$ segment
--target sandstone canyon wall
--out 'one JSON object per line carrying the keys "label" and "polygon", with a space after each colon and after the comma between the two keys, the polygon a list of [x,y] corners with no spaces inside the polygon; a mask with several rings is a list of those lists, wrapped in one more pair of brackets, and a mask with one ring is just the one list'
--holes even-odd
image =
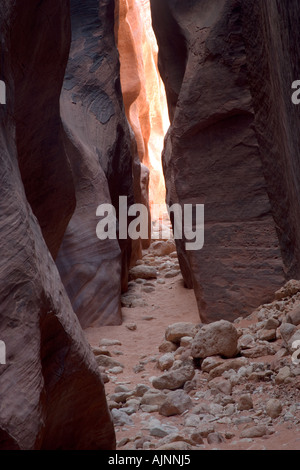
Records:
{"label": "sandstone canyon wall", "polygon": [[164,204],[165,196],[165,185],[162,171],[161,158],[164,136],[169,126],[166,98],[163,83],[158,72],[157,59],[157,43],[152,27],[150,4],[150,0],[116,0],[115,31],[118,50],[120,55],[121,71],[121,83],[125,109],[127,117],[135,134],[139,158],[150,170],[149,192],[150,204]]}
{"label": "sandstone canyon wall", "polygon": [[7,85],[7,106],[0,106],[0,214],[1,253],[0,264],[0,339],[6,343],[6,364],[0,368],[0,449],[113,449],[115,445],[114,430],[106,402],[103,384],[97,365],[64,289],[52,257],[57,253],[64,231],[71,217],[75,202],[72,176],[66,154],[62,127],[59,114],[59,96],[69,51],[70,33],[70,16],[68,0],[52,1],[27,0],[25,9],[23,2],[6,0],[0,3],[1,59],[1,78]]}
{"label": "sandstone canyon wall", "polygon": [[166,87],[171,125],[165,143],[163,162],[167,188],[167,203],[205,204],[205,241],[203,250],[185,251],[184,240],[176,242],[185,283],[194,288],[202,321],[207,322],[223,318],[231,320],[238,316],[246,314],[258,305],[271,299],[274,291],[289,277],[299,277],[299,228],[299,114],[291,102],[291,83],[300,77],[299,46],[299,29],[300,5],[296,0],[289,2],[255,0],[190,0],[183,2],[176,0],[151,0],[153,25],[159,45],[159,67]]}
{"label": "sandstone canyon wall", "polygon": [[[139,180],[140,171],[139,162],[135,161],[136,170],[133,171],[134,142],[125,116],[120,83],[119,57],[114,38],[114,1],[100,2],[96,0],[71,0],[72,44],[61,99],[61,112],[67,135],[67,148],[75,183],[77,204],[75,213],[68,227],[58,256],[57,263],[62,279],[82,327],[121,323],[120,293],[127,288],[127,275],[131,257],[131,240],[99,240],[96,235],[97,218],[96,211],[100,204],[113,203],[118,215],[119,203],[119,196],[128,196],[128,206],[134,203],[133,172]],[[141,184],[137,181],[135,193],[139,191]],[[136,243],[134,249],[139,255],[139,247]]]}

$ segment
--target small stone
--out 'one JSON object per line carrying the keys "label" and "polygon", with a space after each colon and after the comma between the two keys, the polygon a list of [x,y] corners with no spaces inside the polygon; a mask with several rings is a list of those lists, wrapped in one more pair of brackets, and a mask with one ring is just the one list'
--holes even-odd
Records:
{"label": "small stone", "polygon": [[155,437],[162,438],[168,435],[168,432],[161,426],[156,426],[150,429],[150,435]]}
{"label": "small stone", "polygon": [[147,413],[151,413],[158,412],[159,408],[159,406],[157,405],[141,405],[140,408],[143,412]]}
{"label": "small stone", "polygon": [[114,367],[119,367],[124,368],[124,365],[112,358],[104,355],[100,355],[95,357],[98,364],[98,365],[103,367],[106,369],[110,369]]}
{"label": "small stone", "polygon": [[126,425],[129,426],[133,426],[134,424],[133,420],[123,411],[119,409],[112,409],[111,412],[112,417],[114,425],[117,426],[122,426]]}
{"label": "small stone", "polygon": [[280,326],[280,322],[277,318],[271,317],[267,320],[267,321],[264,327],[264,329],[269,330],[275,330]]}
{"label": "small stone", "polygon": [[141,290],[143,291],[141,292],[150,293],[151,293],[155,291],[155,287],[147,286],[143,286]]}
{"label": "small stone", "polygon": [[235,412],[235,408],[234,404],[227,404],[224,408],[224,412],[225,416],[232,416]]}
{"label": "small stone", "polygon": [[161,406],[164,402],[166,398],[166,396],[164,393],[157,390],[149,389],[143,396],[141,400],[141,405],[152,405]]}
{"label": "small stone", "polygon": [[101,374],[100,372],[101,378],[104,384],[108,383],[110,380],[108,376],[105,372],[101,372]]}
{"label": "small stone", "polygon": [[171,270],[167,272],[164,277],[167,278],[173,278],[180,274],[181,273],[180,270]]}
{"label": "small stone", "polygon": [[108,347],[103,346],[102,347],[98,347],[92,348],[93,353],[95,356],[102,355],[110,356],[111,358],[111,354],[110,351],[106,348]]}
{"label": "small stone", "polygon": [[245,334],[240,337],[238,341],[238,344],[241,349],[247,349],[253,347],[254,343],[254,338],[253,336],[249,334]]}
{"label": "small stone", "polygon": [[155,319],[155,317],[151,315],[145,315],[147,316],[143,316],[142,319],[142,320],[146,321],[150,321],[154,319]]}
{"label": "small stone", "polygon": [[135,331],[137,328],[137,327],[136,323],[130,323],[125,325],[127,329],[131,331]]}
{"label": "small stone", "polygon": [[225,360],[223,359],[219,356],[211,356],[213,357],[208,357],[203,360],[201,364],[201,370],[208,373],[213,369],[223,364]]}
{"label": "small stone", "polygon": [[246,429],[241,432],[240,438],[257,438],[265,436],[268,433],[267,428],[265,425],[256,425],[258,426],[253,426]]}
{"label": "small stone", "polygon": [[145,370],[144,364],[140,363],[136,365],[133,368],[133,370],[136,374],[141,372]]}
{"label": "small stone", "polygon": [[129,391],[127,392],[120,392],[112,394],[109,396],[110,400],[114,401],[117,403],[125,403],[128,398],[132,397],[133,393],[134,392]]}
{"label": "small stone", "polygon": [[299,304],[291,310],[287,315],[286,318],[287,322],[296,326],[298,326],[300,323],[300,306]]}
{"label": "small stone", "polygon": [[126,393],[131,392],[129,388],[124,384],[119,384],[115,387],[114,392],[115,393],[124,393],[122,392]]}
{"label": "small stone", "polygon": [[[135,412],[138,411],[140,403],[140,400],[136,398],[129,398],[126,402],[126,406],[129,407],[130,407],[134,408]],[[125,408],[122,409],[125,410]]]}
{"label": "small stone", "polygon": [[273,347],[269,344],[267,343],[263,343],[265,344],[257,344],[253,347],[249,349],[246,349],[241,352],[242,355],[248,358],[255,358],[270,355],[274,355],[275,351]]}
{"label": "small stone", "polygon": [[279,369],[279,371],[276,377],[275,378],[275,382],[278,384],[284,383],[290,376],[291,374],[290,368],[287,366],[284,367]]}
{"label": "small stone", "polygon": [[135,448],[138,449],[143,449],[144,444],[147,442],[149,442],[149,437],[144,436],[140,438],[135,441]]}
{"label": "small stone", "polygon": [[160,370],[163,371],[168,370],[173,366],[174,362],[174,355],[171,353],[166,353],[158,359],[157,365]]}
{"label": "small stone", "polygon": [[195,374],[195,371],[193,365],[186,365],[174,370],[166,372],[159,377],[155,377],[152,382],[153,387],[161,390],[165,389],[174,390],[182,387],[185,383],[193,378]]}
{"label": "small stone", "polygon": [[196,334],[199,328],[194,324],[186,322],[179,322],[168,326],[165,333],[165,339],[168,341],[175,343],[179,343],[182,337],[188,336],[193,338]]}
{"label": "small stone", "polygon": [[163,256],[168,255],[174,252],[176,252],[176,248],[175,241],[171,239],[170,239],[166,241],[157,241],[152,243],[150,248],[153,253],[158,256]]}
{"label": "small stone", "polygon": [[187,416],[185,420],[184,426],[187,427],[193,427],[198,428],[201,422],[199,416],[195,415],[197,414],[192,414],[188,416]]}
{"label": "small stone", "polygon": [[159,413],[164,416],[168,416],[179,415],[188,410],[192,408],[193,404],[192,400],[187,393],[182,390],[175,390],[177,391],[172,391],[168,393],[166,397],[159,410]]}
{"label": "small stone", "polygon": [[242,411],[247,410],[253,409],[253,402],[252,398],[250,394],[244,394],[239,397],[237,406],[238,410]]}
{"label": "small stone", "polygon": [[148,385],[142,384],[137,384],[134,394],[138,397],[142,397],[146,392],[150,390],[150,387]]}
{"label": "small stone", "polygon": [[99,343],[99,347],[104,346],[123,345],[122,344],[119,340],[114,339],[110,339],[102,338]]}
{"label": "small stone", "polygon": [[291,324],[292,323],[284,323],[280,326],[279,331],[281,336],[285,344],[288,345],[289,341],[294,334],[297,330],[297,328],[296,326]]}
{"label": "small stone", "polygon": [[166,353],[176,351],[177,347],[173,342],[164,340],[159,347],[159,352],[164,353]]}
{"label": "small stone", "polygon": [[208,444],[212,445],[213,444],[220,444],[224,442],[224,440],[221,434],[217,432],[212,432],[214,433],[210,433],[207,437],[207,440]]}
{"label": "small stone", "polygon": [[185,348],[191,346],[191,344],[193,340],[193,338],[189,336],[185,336],[181,338],[180,343],[180,347],[184,347]]}
{"label": "small stone", "polygon": [[231,395],[232,391],[232,385],[230,381],[225,379],[220,378],[222,377],[217,377],[209,382],[208,385],[208,386],[210,389],[214,389],[223,394],[227,395]]}
{"label": "small stone", "polygon": [[292,354],[297,350],[295,349],[299,349],[296,342],[300,341],[300,329],[297,329],[295,333],[293,334],[288,343],[288,349],[291,354]]}
{"label": "small stone", "polygon": [[117,366],[115,367],[114,367],[108,370],[109,373],[118,375],[119,374],[123,373],[123,368],[121,367]]}
{"label": "small stone", "polygon": [[276,329],[264,329],[260,331],[258,337],[259,335],[259,339],[265,341],[272,341],[276,340]]}
{"label": "small stone", "polygon": [[286,297],[290,297],[294,295],[298,292],[300,291],[300,281],[298,280],[289,280],[282,288],[275,292],[275,298],[276,300],[280,300]]}
{"label": "small stone", "polygon": [[282,407],[281,402],[277,399],[271,399],[267,402],[266,407],[266,411],[268,415],[269,416],[273,419],[275,419],[279,417],[282,411]]}
{"label": "small stone", "polygon": [[204,443],[203,438],[201,435],[201,433],[197,431],[194,431],[190,434],[190,438],[193,443],[196,444],[200,445]]}
{"label": "small stone", "polygon": [[127,437],[122,438],[119,442],[118,441],[117,447],[120,447],[118,448],[125,446],[129,441],[130,443],[130,439]]}
{"label": "small stone", "polygon": [[177,450],[181,451],[192,450],[192,446],[186,442],[184,441],[180,441],[176,442],[163,445],[157,448],[157,450],[165,450],[163,451],[170,450]]}
{"label": "small stone", "polygon": [[232,418],[232,420],[233,424],[238,426],[238,425],[251,423],[253,422],[253,418],[250,416],[239,416],[236,418]]}
{"label": "small stone", "polygon": [[216,377],[221,376],[225,372],[231,370],[231,369],[235,371],[239,370],[241,367],[246,366],[248,365],[248,361],[247,359],[243,357],[238,357],[240,358],[229,359],[225,361],[220,365],[212,369],[209,374],[209,380],[211,380]]}

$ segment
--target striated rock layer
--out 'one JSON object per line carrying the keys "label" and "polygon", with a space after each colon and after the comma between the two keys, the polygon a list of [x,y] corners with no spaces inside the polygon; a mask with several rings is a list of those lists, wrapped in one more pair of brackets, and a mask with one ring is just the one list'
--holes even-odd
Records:
{"label": "striated rock layer", "polygon": [[180,264],[186,285],[194,288],[202,321],[207,322],[224,318],[231,320],[238,316],[247,314],[256,306],[271,299],[273,293],[288,277],[300,275],[299,268],[299,115],[291,103],[291,84],[299,75],[299,22],[300,6],[296,0],[287,3],[276,2],[228,0],[202,1],[191,0],[187,2],[151,0],[153,24],[159,46],[159,66],[166,88],[171,126],[166,138],[163,160],[167,189],[167,203],[205,204],[205,241],[203,250],[186,251],[184,241],[177,241]]}
{"label": "striated rock layer", "polygon": [[5,0],[0,4],[0,28],[2,43],[1,56],[2,62],[1,75],[7,86],[7,106],[0,106],[0,223],[1,245],[0,270],[0,339],[6,343],[6,365],[0,365],[0,449],[113,449],[115,445],[114,429],[106,403],[104,388],[97,365],[61,282],[58,272],[45,242],[55,255],[63,229],[72,214],[74,191],[63,144],[58,102],[62,78],[68,55],[68,40],[70,31],[68,2],[28,0],[25,9],[22,3]]}
{"label": "striated rock layer", "polygon": [[[118,53],[114,38],[114,2],[85,1],[71,0],[72,44],[61,99],[61,108],[64,125],[68,135],[66,146],[72,169],[75,184],[77,204],[75,212],[67,229],[57,260],[57,265],[75,311],[83,328],[93,325],[121,324],[120,294],[127,289],[127,273],[131,256],[131,240],[99,240],[96,235],[96,226],[100,219],[96,215],[97,207],[101,204],[113,204],[118,214],[119,196],[128,196],[128,207],[133,203],[133,164],[134,146],[124,111],[120,83],[120,75]],[[134,172],[139,172],[139,167]]]}

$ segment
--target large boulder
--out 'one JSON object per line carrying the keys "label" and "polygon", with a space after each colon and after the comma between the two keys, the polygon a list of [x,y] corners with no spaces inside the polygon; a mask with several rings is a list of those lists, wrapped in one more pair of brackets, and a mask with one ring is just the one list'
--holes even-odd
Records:
{"label": "large boulder", "polygon": [[201,358],[203,359],[207,357],[218,355],[228,358],[234,357],[237,353],[238,347],[238,332],[232,323],[221,319],[220,321],[212,323],[208,325],[204,325],[196,335],[193,340],[191,353],[194,358]]}

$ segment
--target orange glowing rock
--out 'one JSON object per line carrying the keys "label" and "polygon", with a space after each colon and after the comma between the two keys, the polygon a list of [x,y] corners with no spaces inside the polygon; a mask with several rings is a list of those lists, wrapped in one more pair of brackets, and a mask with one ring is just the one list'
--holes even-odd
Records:
{"label": "orange glowing rock", "polygon": [[117,0],[116,5],[116,40],[120,56],[121,70],[121,82],[124,104],[127,118],[134,132],[137,143],[137,147],[140,160],[150,169],[150,184],[149,189],[150,203],[165,203],[165,185],[161,162],[161,158],[164,136],[169,126],[168,112],[164,86],[159,74],[157,64],[157,54],[158,50],[155,36],[152,27],[150,5],[149,0]]}

